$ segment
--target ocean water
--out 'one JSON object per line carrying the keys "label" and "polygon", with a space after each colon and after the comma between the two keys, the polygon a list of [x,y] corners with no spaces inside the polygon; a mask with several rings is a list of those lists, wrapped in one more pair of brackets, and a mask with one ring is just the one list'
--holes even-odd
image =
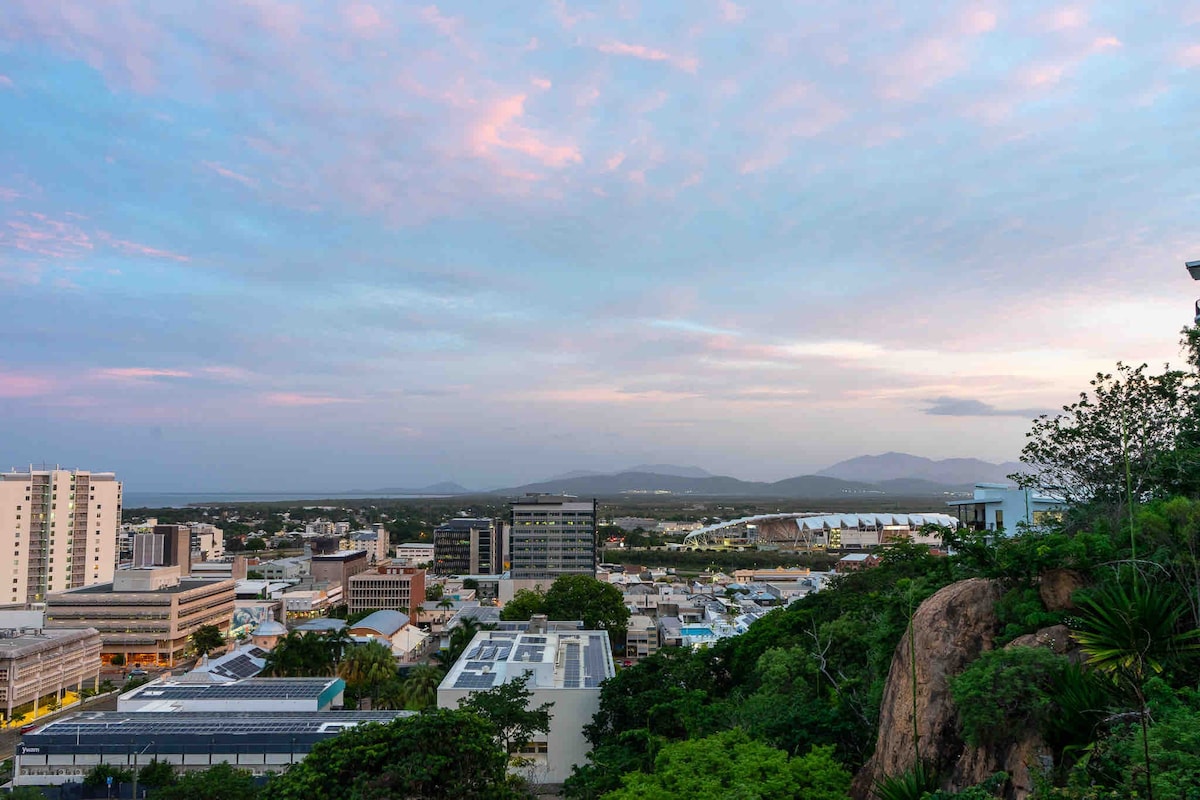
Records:
{"label": "ocean water", "polygon": [[179,508],[197,504],[221,505],[233,503],[333,500],[390,499],[424,499],[445,497],[445,495],[382,494],[378,493],[334,491],[321,493],[291,492],[251,493],[210,492],[168,493],[124,492],[123,509],[146,508]]}

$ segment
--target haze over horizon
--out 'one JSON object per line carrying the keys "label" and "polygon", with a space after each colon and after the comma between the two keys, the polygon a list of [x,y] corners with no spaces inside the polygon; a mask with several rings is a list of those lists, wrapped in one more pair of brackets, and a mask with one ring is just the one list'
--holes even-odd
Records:
{"label": "haze over horizon", "polygon": [[902,451],[932,458],[1015,459],[1032,416],[1073,401],[1093,374],[1117,362],[1181,363],[1177,342],[1196,291],[1182,264],[1199,256],[1200,9],[1184,1],[1132,6],[967,3],[935,9],[913,4],[587,3],[553,0],[509,7],[461,3],[215,1],[198,8],[141,0],[111,2],[8,0],[0,31],[0,468],[42,461],[118,473],[130,491],[366,489],[452,480],[473,487],[516,485],[567,471],[672,461],[756,481],[803,475],[860,454]]}

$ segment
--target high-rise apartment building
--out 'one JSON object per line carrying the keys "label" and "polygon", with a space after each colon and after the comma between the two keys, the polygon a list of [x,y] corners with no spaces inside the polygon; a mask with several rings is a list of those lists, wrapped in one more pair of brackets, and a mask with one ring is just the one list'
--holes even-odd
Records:
{"label": "high-rise apartment building", "polygon": [[596,565],[596,501],[581,501],[569,495],[528,494],[511,504],[510,569],[512,579],[545,579],[551,581],[561,575],[586,574],[594,576]]}
{"label": "high-rise apartment building", "polygon": [[122,486],[113,473],[93,473],[81,470],[35,469],[31,466],[28,470],[0,473],[0,552],[11,554],[12,558],[0,559],[0,603],[42,602],[48,593],[112,581],[115,567],[118,529],[121,517]]}
{"label": "high-rise apartment building", "polygon": [[497,531],[497,526],[489,519],[455,518],[437,527],[434,532],[434,547],[433,572],[439,575],[460,575],[493,574],[501,570]]}

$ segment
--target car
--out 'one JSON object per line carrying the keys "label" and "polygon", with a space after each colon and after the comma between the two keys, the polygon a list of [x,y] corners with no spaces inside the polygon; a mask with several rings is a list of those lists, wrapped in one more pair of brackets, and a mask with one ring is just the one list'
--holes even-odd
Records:
{"label": "car", "polygon": [[145,670],[139,667],[135,667],[128,673],[128,677],[132,678],[139,677],[146,677],[149,673]]}
{"label": "car", "polygon": [[21,727],[19,732],[22,734],[28,733],[39,727],[40,723],[36,723],[32,724],[29,724]]}

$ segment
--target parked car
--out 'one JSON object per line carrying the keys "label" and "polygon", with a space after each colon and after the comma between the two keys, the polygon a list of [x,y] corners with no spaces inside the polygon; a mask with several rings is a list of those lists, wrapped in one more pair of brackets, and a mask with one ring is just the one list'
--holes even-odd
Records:
{"label": "parked car", "polygon": [[128,678],[146,677],[149,673],[140,667],[134,667],[128,674]]}

